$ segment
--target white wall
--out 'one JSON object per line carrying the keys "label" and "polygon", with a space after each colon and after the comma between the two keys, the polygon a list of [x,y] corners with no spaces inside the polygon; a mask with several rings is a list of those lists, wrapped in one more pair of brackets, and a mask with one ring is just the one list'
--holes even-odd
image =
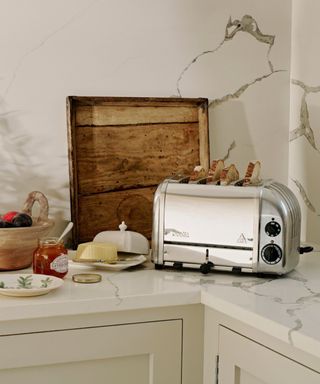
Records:
{"label": "white wall", "polygon": [[[227,95],[239,92],[221,103],[213,103],[210,109],[211,158],[228,157],[227,162],[236,162],[242,174],[248,161],[255,159],[261,160],[264,178],[272,177],[286,183],[288,175],[288,154],[290,67],[291,0],[161,0],[0,0],[2,19],[0,25],[0,86],[2,118],[0,124],[1,139],[0,144],[0,212],[20,208],[29,190],[41,190],[49,199],[51,215],[57,219],[56,233],[70,217],[65,99],[69,95],[138,96],[171,96],[180,93],[182,97],[207,97],[212,101],[217,101]],[[257,23],[261,35],[275,36],[275,43],[271,46],[247,31],[238,31],[231,40],[224,40],[228,18],[240,19],[245,15],[251,15]],[[203,55],[188,67],[190,62],[205,51],[214,51]],[[227,150],[234,141],[233,148],[227,156]],[[252,32],[256,31],[256,26],[252,24]]]}

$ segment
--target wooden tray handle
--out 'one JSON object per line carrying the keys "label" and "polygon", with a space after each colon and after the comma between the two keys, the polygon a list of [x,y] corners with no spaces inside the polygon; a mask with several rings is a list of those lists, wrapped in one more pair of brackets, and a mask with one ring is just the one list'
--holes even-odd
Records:
{"label": "wooden tray handle", "polygon": [[48,221],[48,216],[49,208],[48,201],[45,195],[41,192],[37,191],[32,191],[34,192],[30,192],[24,204],[22,211],[23,212],[31,216],[32,216],[32,209],[35,202],[38,202],[40,208],[39,217],[33,221],[37,224]]}

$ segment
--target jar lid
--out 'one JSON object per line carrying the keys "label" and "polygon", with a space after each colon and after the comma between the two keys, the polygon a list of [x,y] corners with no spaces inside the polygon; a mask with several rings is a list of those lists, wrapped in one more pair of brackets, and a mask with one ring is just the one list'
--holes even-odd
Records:
{"label": "jar lid", "polygon": [[75,282],[80,283],[96,283],[101,281],[102,280],[102,276],[100,274],[86,273],[82,273],[78,274],[74,274],[71,279]]}
{"label": "jar lid", "polygon": [[62,242],[58,240],[60,239],[57,237],[42,237],[44,238],[40,238],[39,241],[40,245],[45,246],[51,246],[62,245]]}

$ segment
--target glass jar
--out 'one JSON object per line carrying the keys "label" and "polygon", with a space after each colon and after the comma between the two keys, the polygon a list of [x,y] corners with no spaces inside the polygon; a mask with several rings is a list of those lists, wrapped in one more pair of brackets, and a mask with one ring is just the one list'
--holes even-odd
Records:
{"label": "glass jar", "polygon": [[33,272],[37,274],[41,274],[52,275],[57,277],[62,278],[67,274],[68,270],[68,261],[67,250],[64,246],[63,242],[59,242],[57,237],[48,237],[39,240],[38,248],[34,251],[33,256]]}

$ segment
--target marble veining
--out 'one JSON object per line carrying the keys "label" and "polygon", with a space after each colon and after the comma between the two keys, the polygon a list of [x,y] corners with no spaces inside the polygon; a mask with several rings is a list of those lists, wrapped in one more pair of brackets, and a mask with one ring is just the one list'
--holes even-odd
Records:
{"label": "marble veining", "polygon": [[236,141],[234,139],[233,141],[228,148],[226,155],[222,158],[224,161],[228,159],[229,159],[230,155],[232,150],[235,149],[236,145]]}
{"label": "marble veining", "polygon": [[250,82],[243,85],[234,92],[217,99],[212,100],[209,104],[209,107],[213,108],[229,100],[238,98],[251,86],[270,77],[276,73],[286,71],[281,69],[275,70],[270,58],[270,54],[275,40],[275,35],[268,35],[261,32],[257,22],[251,15],[244,15],[240,20],[236,19],[232,21],[231,16],[226,24],[224,37],[216,47],[210,50],[205,50],[197,55],[184,67],[177,80],[176,85],[177,93],[181,98],[181,83],[185,74],[195,62],[205,55],[216,53],[222,46],[235,37],[238,32],[242,32],[247,33],[254,37],[257,41],[263,44],[269,45],[266,56],[270,72],[256,78]]}
{"label": "marble veining", "polygon": [[[228,40],[233,38],[237,32],[241,31],[246,32],[250,34],[258,40],[258,41],[269,45],[269,48],[267,52],[267,58],[271,72],[273,72],[274,68],[272,63],[270,59],[270,52],[275,40],[275,35],[269,35],[263,34],[260,30],[256,21],[253,17],[249,15],[244,15],[240,21],[236,19],[232,21],[231,16],[229,19],[226,28],[225,35],[225,39]],[[229,28],[231,30],[229,33]]]}
{"label": "marble veining", "polygon": [[285,72],[285,70],[274,70],[274,71],[267,74],[261,76],[255,79],[250,82],[243,85],[239,88],[233,93],[230,93],[220,98],[214,99],[209,103],[209,107],[214,108],[222,104],[223,103],[233,99],[237,99],[251,86],[263,80],[268,78],[276,73],[283,72]]}
{"label": "marble veining", "polygon": [[[310,120],[309,108],[307,100],[308,95],[312,93],[320,93],[320,86],[310,86],[301,81],[296,79],[292,79],[291,83],[301,88],[303,91],[300,104],[299,126],[290,132],[289,141],[291,142],[301,137],[305,137],[308,143],[315,151],[320,152],[320,151],[316,142],[313,128],[312,128]],[[291,180],[294,182],[297,187],[301,197],[305,204],[308,209],[313,213],[317,213],[315,208],[307,194],[307,193],[303,185],[296,179],[292,178]]]}
{"label": "marble veining", "polygon": [[303,320],[298,316],[299,312],[306,308],[306,306],[317,303],[316,298],[320,297],[320,293],[315,292],[310,288],[308,286],[308,280],[301,275],[297,271],[293,271],[288,276],[288,278],[301,283],[303,287],[310,294],[296,298],[295,302],[289,303],[282,303],[285,304],[291,304],[295,308],[286,308],[286,312],[290,318],[291,317],[295,324],[288,332],[288,340],[291,345],[294,345],[293,336],[293,332],[296,332],[303,328]]}
{"label": "marble veining", "polygon": [[316,210],[315,208],[308,197],[306,192],[304,188],[300,182],[298,180],[291,178],[291,179],[295,184],[296,185],[303,200],[306,205],[310,211],[315,212],[316,212]]}
{"label": "marble veining", "polygon": [[[114,289],[114,295],[117,301],[117,305],[120,306],[123,300],[120,295],[120,287],[115,283],[111,277],[112,276],[107,276],[106,279],[111,285]],[[113,277],[116,277],[117,274],[114,274]]]}
{"label": "marble veining", "polygon": [[303,322],[302,318],[298,317],[299,311],[300,311],[304,310],[307,306],[316,304],[320,304],[320,293],[314,293],[314,294],[306,296],[300,297],[300,298],[296,300],[296,307],[294,308],[290,308],[286,309],[286,314],[287,312],[288,316],[292,318],[295,324],[295,326],[290,329],[288,333],[288,340],[291,345],[295,345],[294,341],[293,340],[293,332],[296,332],[302,329],[304,325]]}
{"label": "marble veining", "polygon": [[[200,278],[200,284],[204,289],[208,289],[210,286],[231,287],[244,292],[253,296],[253,297],[264,298],[273,303],[279,305],[284,308],[289,320],[293,321],[293,325],[288,326],[287,340],[291,345],[295,345],[293,338],[293,333],[302,329],[304,325],[303,317],[298,315],[309,306],[320,305],[320,292],[316,292],[308,286],[308,279],[303,276],[297,271],[293,271],[285,277],[257,278],[253,278],[242,280],[233,280],[226,282],[222,282],[209,278]],[[271,283],[275,283],[279,288],[287,280],[291,280],[300,286],[299,291],[300,291],[302,295],[292,300],[288,300],[281,296],[273,294],[274,290],[268,285]],[[263,291],[258,292],[256,288],[263,285]],[[305,290],[308,294],[302,294]],[[320,310],[320,308],[315,310]]]}
{"label": "marble veining", "polygon": [[57,34],[61,32],[67,28],[82,15],[86,13],[89,9],[97,3],[102,1],[100,0],[94,0],[84,7],[78,10],[72,15],[62,24],[58,26],[52,31],[47,34],[44,38],[37,43],[29,50],[24,53],[17,61],[7,85],[3,93],[3,98],[5,98],[8,94],[17,77],[19,69],[21,68],[25,60],[36,52],[40,49],[51,39]]}
{"label": "marble veining", "polygon": [[208,54],[212,54],[218,51],[226,41],[226,38],[224,38],[219,44],[217,47],[211,50],[207,50],[202,52],[193,58],[190,63],[188,63],[186,67],[183,69],[178,78],[176,84],[176,89],[179,97],[183,97],[182,96],[180,89],[180,84],[185,74],[192,65],[197,62],[199,58],[203,56]]}
{"label": "marble veining", "polygon": [[[167,268],[161,271],[154,270],[152,265],[137,267],[131,270],[116,272],[101,270],[97,271],[102,275],[102,282],[88,286],[72,283],[71,275],[79,272],[79,266],[70,265],[64,285],[59,289],[39,298],[30,298],[27,304],[24,298],[11,299],[3,296],[0,301],[0,323],[18,319],[39,318],[46,316],[73,315],[87,313],[96,313],[180,305],[197,304],[201,303],[256,328],[296,347],[320,357],[320,333],[318,325],[320,320],[320,281],[318,275],[320,268],[320,259],[318,253],[314,252],[304,256],[295,270],[283,277],[259,277],[249,274],[237,274],[221,272],[213,272],[204,276],[198,271],[177,271]],[[93,267],[81,266],[81,272],[93,272]]]}
{"label": "marble veining", "polygon": [[316,93],[320,92],[320,86],[309,86],[302,82],[303,81],[293,79],[292,84],[296,85],[303,89],[304,92],[301,99],[300,110],[300,123],[297,128],[290,132],[290,141],[296,140],[298,137],[304,136],[312,147],[319,152],[319,150],[316,144],[313,130],[310,123],[310,119],[307,100],[306,99],[309,93]]}

